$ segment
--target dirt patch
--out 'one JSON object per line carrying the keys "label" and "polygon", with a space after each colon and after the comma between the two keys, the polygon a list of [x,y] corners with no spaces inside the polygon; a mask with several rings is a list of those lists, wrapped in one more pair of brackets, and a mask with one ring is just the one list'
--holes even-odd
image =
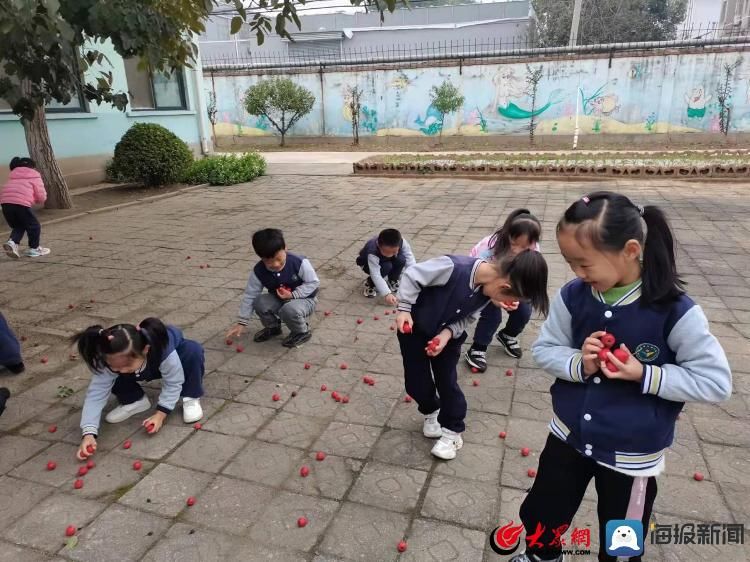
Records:
{"label": "dirt patch", "polygon": [[[454,136],[444,137],[441,143],[437,137],[418,136],[412,137],[361,137],[359,146],[354,146],[350,137],[287,137],[285,148],[279,146],[279,138],[274,136],[261,137],[253,136],[220,136],[216,147],[217,151],[255,151],[276,152],[280,151],[333,152],[347,152],[358,151],[367,152],[486,151],[571,150],[572,138],[568,136],[537,136],[534,145],[530,146],[528,137],[504,135],[483,135],[479,136]],[[586,135],[579,138],[578,148],[582,150],[634,150],[659,150],[739,148],[750,145],[750,134],[731,134],[727,136],[719,134],[697,134],[606,135]]]}
{"label": "dirt patch", "polygon": [[159,187],[146,187],[135,185],[116,185],[110,184],[99,189],[91,191],[86,188],[71,190],[74,208],[64,210],[42,209],[35,211],[38,219],[42,222],[65,217],[106,207],[130,203],[148,197],[174,193],[189,186],[185,184],[176,184]]}

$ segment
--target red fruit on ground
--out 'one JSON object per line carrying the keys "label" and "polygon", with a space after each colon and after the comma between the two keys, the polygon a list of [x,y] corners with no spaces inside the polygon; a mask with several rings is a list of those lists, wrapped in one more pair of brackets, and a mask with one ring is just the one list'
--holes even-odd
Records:
{"label": "red fruit on ground", "polygon": [[48,359],[45,355],[45,357],[42,357],[40,361],[41,361],[42,364],[44,364],[48,363]]}
{"label": "red fruit on ground", "polygon": [[80,489],[82,488],[84,483],[83,480],[79,479],[76,479],[74,482],[74,489]]}
{"label": "red fruit on ground", "polygon": [[191,259],[191,256],[187,256],[186,258],[187,260]]}
{"label": "red fruit on ground", "polygon": [[89,240],[93,240],[94,239],[93,236],[89,236]]}
{"label": "red fruit on ground", "polygon": [[413,402],[412,401],[412,397],[408,395],[407,394],[404,398],[404,402],[409,403]]}
{"label": "red fruit on ground", "polygon": [[704,479],[704,475],[700,472],[696,472],[694,475],[694,479],[697,481],[703,481]]}
{"label": "red fruit on ground", "polygon": [[368,376],[364,376],[362,380],[363,380],[363,383],[368,384],[369,384],[370,377]]}
{"label": "red fruit on ground", "polygon": [[226,339],[225,342],[227,346],[229,346],[233,345],[233,340],[231,339]]}
{"label": "red fruit on ground", "polygon": [[537,474],[535,470],[534,469],[530,469],[527,471],[527,475],[531,478],[534,478],[536,475]]}
{"label": "red fruit on ground", "polygon": [[333,399],[337,401],[340,400],[340,396],[338,392],[336,391],[332,391],[331,396]]}
{"label": "red fruit on ground", "polygon": [[47,463],[47,470],[50,471],[55,470],[57,466],[55,462],[51,461]]}
{"label": "red fruit on ground", "polygon": [[508,434],[504,431],[502,431],[499,433],[499,437],[502,439],[505,439],[507,435]]}
{"label": "red fruit on ground", "polygon": [[402,553],[406,551],[407,549],[407,543],[403,540],[398,543],[397,548],[398,552]]}
{"label": "red fruit on ground", "polygon": [[316,460],[318,461],[322,461],[326,458],[326,454],[324,452],[320,451],[316,453]]}
{"label": "red fruit on ground", "polygon": [[395,331],[396,327],[395,329],[395,326],[391,325],[390,327],[390,331]]}
{"label": "red fruit on ground", "polygon": [[123,444],[123,448],[126,449],[130,449],[132,445],[132,443],[130,440],[126,440]]}
{"label": "red fruit on ground", "polygon": [[68,309],[72,309],[76,307],[72,304],[69,304],[68,307]]}
{"label": "red fruit on ground", "polygon": [[308,522],[307,518],[303,517],[299,517],[297,521],[298,527],[303,528],[301,527],[305,527],[308,523]]}
{"label": "red fruit on ground", "polygon": [[529,456],[530,452],[530,449],[525,447],[521,449],[521,455],[525,457]]}
{"label": "red fruit on ground", "polygon": [[370,378],[368,382],[369,387],[370,386],[374,386],[375,384],[375,380],[371,378]]}
{"label": "red fruit on ground", "polygon": [[385,312],[384,310],[384,315],[388,316],[389,315],[391,314],[390,310],[386,310]]}
{"label": "red fruit on ground", "polygon": [[25,335],[21,335],[20,338],[21,341],[23,342],[27,341],[27,337]]}
{"label": "red fruit on ground", "polygon": [[96,466],[94,461],[92,460],[88,460],[86,464],[86,468],[89,470],[93,469]]}
{"label": "red fruit on ground", "polygon": [[88,468],[85,466],[81,466],[78,470],[78,476],[85,476],[88,472]]}
{"label": "red fruit on ground", "polygon": [[621,362],[623,363],[627,362],[628,358],[628,354],[625,350],[618,348],[613,351],[613,355]]}
{"label": "red fruit on ground", "polygon": [[275,401],[279,401],[281,397],[280,396],[278,393],[276,393],[272,395],[272,400]]}
{"label": "red fruit on ground", "polygon": [[615,344],[616,340],[614,336],[612,334],[606,333],[600,337],[600,340],[606,348],[612,348]]}
{"label": "red fruit on ground", "polygon": [[480,384],[478,380],[473,380],[472,383],[472,385],[476,387],[476,386],[480,386],[478,385]]}
{"label": "red fruit on ground", "polygon": [[244,351],[244,347],[240,345],[239,344],[236,348],[236,352],[238,353],[242,353]]}
{"label": "red fruit on ground", "polygon": [[50,427],[49,425],[48,432],[51,433],[55,433],[57,430],[57,426],[55,425],[51,425]]}
{"label": "red fruit on ground", "polygon": [[65,534],[67,537],[71,537],[75,535],[77,531],[76,527],[72,525],[69,525],[66,529]]}
{"label": "red fruit on ground", "polygon": [[90,303],[94,303],[96,302],[94,298],[91,298],[90,301]]}
{"label": "red fruit on ground", "polygon": [[142,466],[142,462],[137,460],[133,464],[133,469],[137,471],[141,470]]}
{"label": "red fruit on ground", "polygon": [[330,311],[325,311],[324,313],[324,317],[325,315],[326,317],[331,315],[333,313]]}
{"label": "red fruit on ground", "polygon": [[202,424],[200,423],[195,423],[194,425],[194,429],[197,430],[201,430],[202,428]]}
{"label": "red fruit on ground", "polygon": [[89,444],[88,446],[87,444],[86,451],[90,454],[94,454],[95,452],[93,445]]}
{"label": "red fruit on ground", "polygon": [[302,477],[306,477],[308,476],[310,471],[308,466],[302,466],[300,469],[300,476]]}
{"label": "red fruit on ground", "polygon": [[608,348],[603,348],[605,349],[600,350],[598,354],[598,357],[599,361],[604,362],[606,363],[609,359],[608,360],[608,355],[610,351]]}
{"label": "red fruit on ground", "polygon": [[373,318],[373,320],[377,320],[375,321],[379,320],[379,316],[375,315]]}
{"label": "red fruit on ground", "polygon": [[471,367],[471,372],[476,374],[477,373],[479,372],[479,369],[475,367]]}
{"label": "red fruit on ground", "polygon": [[404,323],[403,325],[402,332],[405,334],[411,334],[412,332],[412,328],[410,324],[408,323]]}
{"label": "red fruit on ground", "polygon": [[204,265],[202,264],[200,265],[199,266],[200,269],[204,269]]}
{"label": "red fruit on ground", "polygon": [[361,324],[365,321],[361,318],[358,318],[356,322],[357,324]]}
{"label": "red fruit on ground", "polygon": [[304,369],[307,370],[309,370],[311,368],[311,364],[309,363],[305,363],[304,365]]}
{"label": "red fruit on ground", "polygon": [[340,366],[341,371],[342,370],[344,370],[348,369],[348,365],[346,363],[342,363]]}
{"label": "red fruit on ground", "polygon": [[189,496],[186,501],[186,505],[190,507],[196,504],[196,498],[192,496]]}
{"label": "red fruit on ground", "polygon": [[344,396],[341,398],[341,402],[344,403],[349,403],[349,398],[348,396]]}
{"label": "red fruit on ground", "polygon": [[507,369],[505,373],[506,376],[513,376],[513,370],[511,369]]}
{"label": "red fruit on ground", "polygon": [[322,384],[320,389],[321,391],[322,392],[327,390],[327,386],[324,384]]}

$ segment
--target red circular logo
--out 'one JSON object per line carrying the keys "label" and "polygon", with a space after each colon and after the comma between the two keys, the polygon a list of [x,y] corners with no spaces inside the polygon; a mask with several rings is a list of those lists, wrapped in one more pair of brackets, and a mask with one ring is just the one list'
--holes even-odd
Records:
{"label": "red circular logo", "polygon": [[519,538],[524,529],[523,524],[515,525],[512,520],[509,524],[495,528],[492,533],[490,539],[490,545],[493,551],[501,555],[506,555],[511,554],[516,551],[519,545]]}

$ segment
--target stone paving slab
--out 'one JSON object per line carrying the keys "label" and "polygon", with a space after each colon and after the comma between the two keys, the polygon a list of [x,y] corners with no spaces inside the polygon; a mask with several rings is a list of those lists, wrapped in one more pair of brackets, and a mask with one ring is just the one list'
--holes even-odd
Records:
{"label": "stone paving slab", "polygon": [[[525,354],[519,361],[507,356],[495,342],[488,348],[488,372],[474,375],[461,362],[458,376],[468,401],[464,447],[455,461],[438,461],[429,454],[434,441],[421,435],[422,418],[413,402],[404,402],[402,365],[389,306],[361,295],[362,272],[352,263],[364,240],[388,225],[400,228],[421,260],[444,252],[465,253],[518,206],[529,207],[542,221],[544,254],[550,266],[550,293],[573,277],[554,245],[555,224],[568,204],[593,188],[588,182],[508,182],[421,178],[397,180],[289,175],[263,178],[250,185],[202,189],[165,200],[44,226],[53,256],[38,260],[0,260],[0,309],[24,340],[25,374],[0,379],[14,393],[0,422],[0,498],[14,497],[0,512],[0,560],[152,560],[394,560],[397,542],[405,538],[409,547],[400,560],[498,560],[485,539],[496,526],[515,520],[548,433],[551,377],[537,367],[528,351],[542,324],[534,317],[521,338]],[[734,393],[722,404],[688,404],[679,419],[655,506],[654,522],[748,522],[750,392],[750,185],[696,183],[602,181],[601,186],[624,192],[640,204],[658,203],[667,213],[675,230],[677,258],[692,297],[703,307],[733,366]],[[82,362],[70,360],[69,334],[93,323],[137,322],[150,315],[158,315],[206,346],[206,363],[203,430],[182,423],[180,407],[157,436],[147,436],[139,425],[146,413],[119,424],[102,423],[95,462],[82,490],[71,489],[78,463],[71,456],[80,441],[79,418],[89,374]],[[260,345],[251,341],[260,324],[253,318],[246,334],[227,345],[225,339],[255,258],[247,240],[258,224],[283,228],[290,249],[310,257],[322,282],[310,342],[299,349],[284,349],[278,338]],[[747,551],[727,546],[648,545],[647,560],[747,560]],[[592,482],[573,523],[592,530],[592,552],[598,549],[596,493]],[[59,520],[79,515],[79,545],[66,550]],[[159,381],[147,385],[147,396],[157,401]],[[61,384],[75,390],[68,399],[55,396]],[[303,530],[295,526],[301,511],[311,520]],[[346,405],[332,400],[333,389],[350,398]],[[59,464],[55,472],[45,471],[48,456]],[[123,547],[123,526],[135,533]],[[362,384],[365,374],[376,379],[375,387]],[[141,471],[131,469],[136,457],[145,463]],[[576,562],[595,560],[593,555],[570,557]],[[194,507],[185,506],[186,495],[198,498]],[[303,463],[311,472],[305,478],[298,472]],[[520,456],[522,446],[532,449],[529,458]],[[328,454],[323,462],[315,460],[317,450]],[[706,476],[701,483],[692,478],[697,470]],[[130,451],[121,447],[127,438],[134,442]]]}

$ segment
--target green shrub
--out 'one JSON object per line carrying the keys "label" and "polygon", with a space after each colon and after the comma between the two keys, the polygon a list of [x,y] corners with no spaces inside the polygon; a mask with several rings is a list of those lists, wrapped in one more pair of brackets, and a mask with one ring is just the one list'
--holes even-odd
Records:
{"label": "green shrub", "polygon": [[187,181],[192,184],[208,183],[212,185],[231,185],[248,182],[255,178],[264,174],[266,169],[266,163],[263,157],[256,153],[248,153],[239,156],[235,155],[212,156],[194,162],[187,173]]}
{"label": "green shrub", "polygon": [[112,162],[107,168],[108,178],[117,181],[136,181],[148,186],[155,186],[183,181],[186,173],[193,161],[193,156],[188,146],[173,133],[161,125],[149,123],[136,123],[127,131],[116,145]]}

